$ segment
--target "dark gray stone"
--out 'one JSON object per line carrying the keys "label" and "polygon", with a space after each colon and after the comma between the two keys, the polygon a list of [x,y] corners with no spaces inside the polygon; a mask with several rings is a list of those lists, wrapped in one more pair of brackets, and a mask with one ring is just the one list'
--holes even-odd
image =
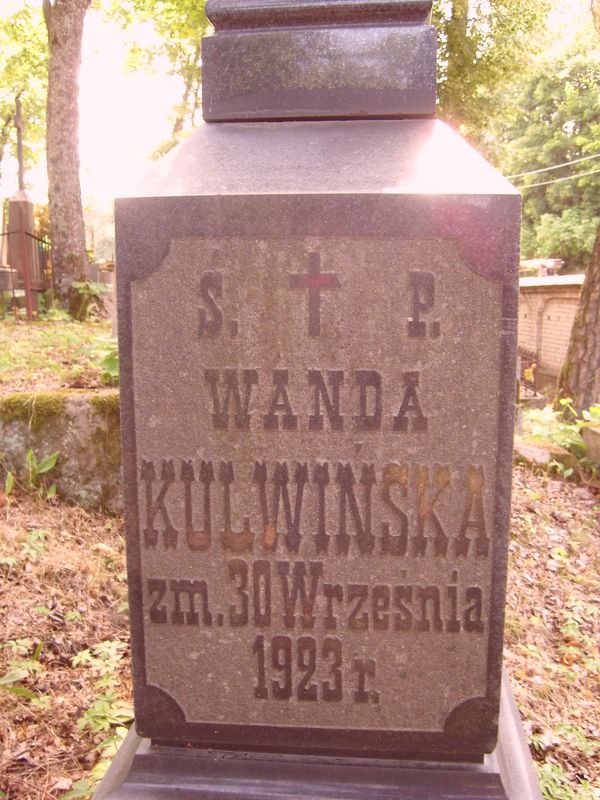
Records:
{"label": "dark gray stone", "polygon": [[434,29],[426,23],[432,3],[415,0],[404,2],[371,2],[363,0],[296,2],[233,2],[229,0],[215,0],[207,5],[207,13],[216,28],[215,35],[203,39],[203,114],[207,121],[233,121],[237,120],[408,117],[431,115],[435,112],[436,47]]}
{"label": "dark gray stone", "polygon": [[[342,122],[203,126],[145,185],[138,198],[117,201],[123,443],[137,730],[158,743],[192,743],[200,747],[322,755],[481,761],[495,746],[499,700],[515,372],[519,200],[515,190],[440,122]],[[295,580],[306,587],[293,610],[284,602]]]}
{"label": "dark gray stone", "polygon": [[208,0],[206,4],[206,12],[213,24],[218,30],[252,28],[269,28],[314,25],[337,25],[375,23],[385,24],[398,23],[425,23],[431,14],[432,0],[241,0]]}
{"label": "dark gray stone", "polygon": [[435,40],[428,22],[432,2],[359,0],[215,0],[206,6],[217,32],[203,46],[203,103],[205,124],[149,175],[134,197],[118,201],[116,215],[125,497],[137,736],[133,733],[96,796],[113,800],[215,797],[461,798],[540,799],[514,703],[500,692],[503,619],[514,417],[519,201],[515,189],[445,125],[426,119],[435,109]]}
{"label": "dark gray stone", "polygon": [[141,740],[132,730],[96,793],[95,800],[197,800],[214,797],[253,800],[290,797],[315,798],[334,797],[340,800],[363,800],[368,797],[383,800],[455,800],[459,798],[474,800],[541,800],[541,795],[510,687],[505,680],[500,711],[499,740],[497,748],[481,765],[465,764],[439,764],[432,766],[409,762],[314,758],[193,751],[177,748],[151,747],[149,740]]}

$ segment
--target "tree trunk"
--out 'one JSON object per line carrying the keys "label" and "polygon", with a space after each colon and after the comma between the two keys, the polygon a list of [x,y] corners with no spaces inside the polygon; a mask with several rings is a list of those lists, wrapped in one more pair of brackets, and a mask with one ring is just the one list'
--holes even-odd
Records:
{"label": "tree trunk", "polygon": [[[171,140],[175,142],[183,130],[186,116],[188,116],[193,124],[195,113],[198,107],[198,101],[200,85],[201,82],[199,78],[201,71],[200,61],[201,57],[201,40],[199,39],[195,47],[194,52],[185,65],[182,71],[184,82],[184,90],[181,101],[178,107],[171,134]],[[192,103],[190,107],[190,96],[192,99]]]}
{"label": "tree trunk", "polygon": [[578,310],[571,334],[567,355],[559,377],[555,408],[560,409],[560,399],[571,398],[575,409],[579,412],[600,401],[600,227],[599,225],[590,263],[582,286]]}
{"label": "tree trunk", "polygon": [[468,72],[471,67],[472,55],[469,50],[468,32],[469,10],[469,0],[452,0],[450,18],[446,27],[447,41],[447,61],[445,86],[456,88],[461,87],[454,98],[454,103],[449,102],[450,98],[446,98],[445,114],[457,128],[461,120],[462,99],[468,95]]}
{"label": "tree trunk", "polygon": [[600,34],[600,4],[599,0],[590,0],[590,8],[596,29]]}
{"label": "tree trunk", "polygon": [[55,289],[60,297],[65,298],[72,283],[84,276],[87,259],[79,173],[78,130],[79,115],[78,108],[79,84],[78,85],[84,18],[92,0],[44,0],[44,13],[48,34],[49,55],[47,109],[47,157],[49,208],[52,250],[52,260]]}
{"label": "tree trunk", "polygon": [[0,178],[1,180],[3,163],[5,151],[10,139],[10,134],[13,123],[13,115],[9,114],[2,122],[0,130]]}

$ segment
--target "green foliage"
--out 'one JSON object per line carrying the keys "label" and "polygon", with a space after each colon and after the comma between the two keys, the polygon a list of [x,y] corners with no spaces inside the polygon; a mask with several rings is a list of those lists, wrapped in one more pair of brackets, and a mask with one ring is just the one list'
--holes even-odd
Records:
{"label": "green foliage", "polygon": [[567,480],[574,475],[574,471],[573,467],[567,465],[557,459],[553,459],[548,462],[548,466],[549,470],[555,473],[564,479]]}
{"label": "green foliage", "polygon": [[[561,56],[546,57],[535,62],[524,79],[514,84],[505,96],[505,113],[497,117],[495,124],[499,142],[499,157],[504,174],[517,174],[575,160],[600,152],[600,119],[597,110],[600,100],[600,41],[595,33],[586,30],[581,33],[567,52]],[[524,257],[556,257],[564,259],[569,270],[585,270],[590,259],[600,214],[600,195],[598,191],[598,175],[587,175],[571,180],[527,189],[529,185],[587,172],[600,167],[598,159],[571,165],[555,171],[515,179],[515,183],[524,190],[522,250]]]}
{"label": "green foliage", "polygon": [[34,529],[27,532],[26,538],[21,547],[19,555],[22,560],[35,561],[39,558],[43,558],[46,554],[46,549],[45,540],[49,531],[38,529]]}
{"label": "green foliage", "polygon": [[14,487],[14,476],[11,471],[7,471],[5,478],[4,492],[7,498],[12,494]]}
{"label": "green foliage", "polygon": [[89,281],[81,281],[72,283],[73,288],[77,290],[82,297],[88,297],[97,299],[101,299],[108,290],[108,286],[106,284]]}
{"label": "green foliage", "polygon": [[[582,422],[580,423],[581,427],[590,426],[590,425],[594,426],[600,424],[600,404],[595,404],[587,410],[583,410],[581,414]],[[566,401],[561,401],[561,403],[566,402],[569,402],[568,398]]]}
{"label": "green foliage", "polygon": [[15,695],[29,699],[34,699],[36,696],[34,692],[21,685],[21,681],[28,677],[29,673],[24,669],[15,668],[10,670],[4,675],[0,677],[0,690],[6,691]]}
{"label": "green foliage", "polygon": [[118,343],[116,339],[113,339],[108,342],[103,341],[98,351],[97,357],[94,363],[101,371],[100,377],[102,384],[110,386],[119,386],[119,358]]}
{"label": "green foliage", "polygon": [[[79,323],[62,312],[51,310],[46,317],[53,320],[20,325],[11,320],[0,322],[0,394],[5,396],[12,390],[22,395],[27,394],[23,391],[39,381],[49,387],[70,386],[74,375],[72,371],[75,367],[83,371],[83,385],[97,385],[100,376],[95,361],[111,349],[110,323],[104,321]],[[36,393],[30,395],[31,402],[19,402],[24,417],[27,421],[33,414],[33,427],[46,423],[50,406],[54,401],[56,415],[62,415],[65,397],[57,392]],[[0,416],[3,416],[4,400],[0,404]]]}
{"label": "green foliage", "polygon": [[152,24],[159,40],[156,45],[132,45],[129,64],[132,69],[149,68],[161,60],[166,60],[170,66],[169,73],[178,76],[182,83],[182,93],[179,101],[173,110],[173,125],[171,139],[157,148],[156,157],[161,156],[179,141],[184,131],[193,127],[196,122],[196,116],[201,104],[201,39],[211,28],[204,12],[205,0],[114,0],[111,15],[125,27],[133,21]]}
{"label": "green foliage", "polygon": [[493,4],[485,0],[435,0],[433,8],[433,20],[438,32],[438,91],[440,115],[461,130],[463,134],[483,145],[490,118],[498,112],[498,90],[522,70],[533,47],[532,33],[543,24],[551,4],[546,0],[494,0]]}
{"label": "green foliage", "polygon": [[555,729],[556,735],[568,741],[570,745],[584,754],[589,756],[593,755],[600,746],[600,742],[588,739],[581,727],[567,723],[559,724]]}
{"label": "green foliage", "polygon": [[[530,409],[525,412],[523,430],[526,436],[542,442],[546,441],[558,445],[571,453],[577,458],[579,465],[589,472],[595,475],[595,467],[586,456],[586,446],[581,434],[584,428],[592,425],[596,426],[600,424],[600,404],[594,405],[578,415],[569,397],[560,400],[561,411],[556,411],[550,406],[540,409]],[[548,465],[550,469],[565,479],[573,477],[575,472],[571,465],[563,463],[557,459],[553,459]]]}
{"label": "green foliage", "polygon": [[72,317],[63,309],[53,305],[39,314],[39,319],[46,322],[73,322]]}
{"label": "green foliage", "polygon": [[101,316],[105,311],[102,299],[107,292],[109,287],[103,283],[86,280],[87,281],[76,281],[71,284],[68,298],[69,312],[73,319],[80,322],[90,319],[92,315]]}
{"label": "green foliage", "polygon": [[[59,450],[39,459],[31,447],[25,454],[25,488],[30,491],[35,492],[46,499],[53,499],[56,495],[56,483],[48,483],[47,476],[55,467],[60,454]],[[9,497],[14,490],[16,481],[12,471],[7,471],[5,476],[4,489],[5,496]],[[27,535],[33,540],[37,538],[44,538],[36,535],[46,533],[33,530]]]}
{"label": "green foliage", "polygon": [[561,413],[553,410],[550,405],[542,409],[530,409],[525,412],[524,421],[524,433],[534,439],[541,441],[549,441],[562,447],[580,457],[584,456],[585,444],[580,433],[580,427],[576,421],[568,421],[564,419]]}
{"label": "green foliage", "polygon": [[122,660],[127,646],[123,642],[116,640],[106,640],[93,647],[79,652],[72,660],[73,666],[78,666],[87,665],[92,671],[96,675],[101,679],[108,677],[114,682],[114,675],[119,664]]}
{"label": "green foliage", "polygon": [[[43,669],[39,661],[42,651],[42,643],[35,644],[29,638],[5,642],[1,647],[10,650],[16,657],[9,662],[9,671],[0,677],[0,690],[5,691],[15,696],[29,700],[35,705],[42,706],[47,705],[48,698],[38,695],[30,689],[24,686],[22,682],[30,679]],[[27,655],[33,646],[32,656]]]}
{"label": "green foliage", "polygon": [[41,152],[39,145],[43,143],[45,132],[45,106],[47,79],[47,56],[46,31],[40,7],[34,0],[24,0],[18,10],[9,15],[0,15],[0,163],[7,147],[16,154],[16,134],[13,123],[15,108],[15,98],[20,94],[24,126],[24,154],[26,163],[32,164]]}
{"label": "green foliage", "polygon": [[594,800],[594,791],[586,780],[581,783],[576,794],[573,789],[568,776],[560,766],[551,762],[545,762],[541,764],[536,764],[541,790],[545,800],[575,800],[576,797],[580,800]]}
{"label": "green foliage", "polygon": [[573,269],[584,270],[593,247],[597,230],[598,220],[584,207],[578,205],[574,207],[563,210],[560,214],[544,213],[539,217],[539,221],[535,229],[529,226],[525,229],[523,243],[529,255],[535,254],[544,257],[561,258]]}
{"label": "green foliage", "polygon": [[95,784],[90,781],[91,780],[83,779],[75,782],[71,790],[61,796],[61,800],[80,800],[83,798],[90,798],[94,790]]}
{"label": "green foliage", "polygon": [[108,732],[114,726],[120,726],[133,720],[133,711],[131,706],[120,699],[117,691],[111,690],[96,698],[78,721],[78,726],[82,729],[89,728],[94,732]]}
{"label": "green foliage", "polygon": [[45,492],[47,499],[52,499],[56,494],[56,484],[47,485],[46,481],[42,477],[53,470],[60,455],[59,450],[53,453],[38,460],[32,449],[28,449],[26,456],[27,484],[29,489],[39,491],[43,494]]}
{"label": "green foliage", "polygon": [[110,734],[103,738],[97,749],[100,753],[100,759],[92,771],[91,778],[77,784],[63,799],[90,796],[95,783],[100,780],[119,746],[127,734],[127,726],[133,719],[133,708],[119,697],[116,677],[120,663],[124,657],[127,646],[122,642],[114,640],[106,640],[93,647],[79,652],[72,660],[73,666],[87,666],[96,677],[94,687],[101,692],[79,718],[77,724],[82,731],[88,730],[95,734]]}

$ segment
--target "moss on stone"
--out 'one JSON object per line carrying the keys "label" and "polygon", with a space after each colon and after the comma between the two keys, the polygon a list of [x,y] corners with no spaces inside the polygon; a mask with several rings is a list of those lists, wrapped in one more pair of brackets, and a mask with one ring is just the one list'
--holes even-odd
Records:
{"label": "moss on stone", "polygon": [[93,408],[98,412],[108,417],[112,416],[115,417],[118,423],[120,411],[120,396],[118,391],[94,395],[90,398],[90,402]]}
{"label": "moss on stone", "polygon": [[102,424],[97,426],[93,431],[91,437],[93,443],[103,453],[109,464],[119,467],[121,460],[120,417],[120,397],[118,392],[92,396],[90,402],[97,415],[102,419]]}
{"label": "moss on stone", "polygon": [[0,399],[0,420],[6,424],[13,422],[22,422],[28,425],[32,431],[39,431],[47,421],[56,419],[64,414],[65,402],[71,393],[68,391],[37,392],[33,393],[23,392],[10,394]]}

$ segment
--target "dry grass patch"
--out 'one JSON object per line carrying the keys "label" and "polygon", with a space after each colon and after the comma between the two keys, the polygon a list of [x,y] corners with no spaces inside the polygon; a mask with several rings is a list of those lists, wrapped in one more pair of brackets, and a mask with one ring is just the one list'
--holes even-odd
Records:
{"label": "dry grass patch", "polygon": [[4,676],[0,694],[0,789],[8,800],[59,799],[78,786],[83,793],[90,772],[113,741],[106,742],[107,736],[129,719],[130,686],[122,521],[102,515],[93,515],[73,507],[43,503],[30,498],[0,509],[0,676]]}
{"label": "dry grass patch", "polygon": [[571,483],[533,474],[524,468],[516,468],[514,475],[513,518],[509,560],[505,660],[533,753],[538,761],[541,782],[547,798],[600,798],[600,500],[584,488]]}

